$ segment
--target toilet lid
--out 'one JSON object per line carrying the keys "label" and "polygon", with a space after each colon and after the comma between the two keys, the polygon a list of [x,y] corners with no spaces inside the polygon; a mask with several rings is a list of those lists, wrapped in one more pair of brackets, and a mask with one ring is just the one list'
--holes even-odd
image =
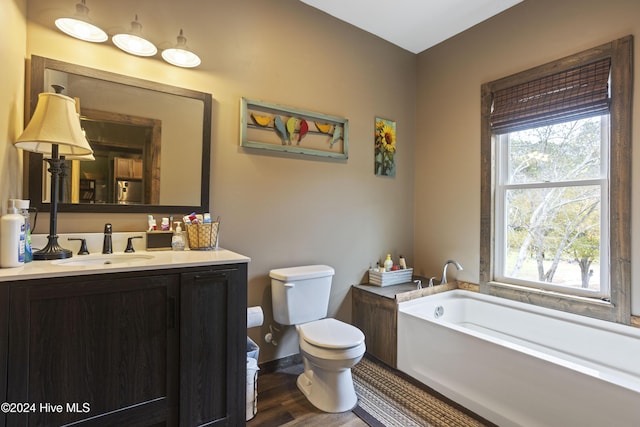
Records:
{"label": "toilet lid", "polygon": [[307,323],[299,326],[298,331],[302,338],[307,342],[318,347],[338,349],[350,348],[362,344],[365,338],[363,333],[358,328],[332,318],[323,319]]}

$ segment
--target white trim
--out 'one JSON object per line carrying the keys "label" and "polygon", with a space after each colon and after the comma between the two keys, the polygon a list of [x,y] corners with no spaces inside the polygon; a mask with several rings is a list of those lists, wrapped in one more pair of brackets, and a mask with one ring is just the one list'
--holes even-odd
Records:
{"label": "white trim", "polygon": [[[496,281],[491,283],[511,284],[521,287],[528,288],[532,291],[542,290],[546,292],[553,292],[560,295],[575,296],[598,299],[607,299],[611,297],[609,272],[609,214],[610,205],[609,190],[609,167],[610,137],[609,114],[601,115],[600,161],[601,169],[599,178],[546,182],[532,182],[512,184],[506,183],[509,178],[509,133],[497,135],[493,135],[496,141],[495,146],[496,171],[495,194],[495,203],[493,215],[495,244],[494,249],[494,265],[493,276]],[[540,281],[520,279],[508,276],[506,270],[506,242],[507,238],[506,227],[507,216],[506,195],[508,190],[529,189],[538,189],[568,187],[585,187],[596,186],[600,188],[600,256],[599,260],[600,270],[600,290],[596,291],[566,286]]]}

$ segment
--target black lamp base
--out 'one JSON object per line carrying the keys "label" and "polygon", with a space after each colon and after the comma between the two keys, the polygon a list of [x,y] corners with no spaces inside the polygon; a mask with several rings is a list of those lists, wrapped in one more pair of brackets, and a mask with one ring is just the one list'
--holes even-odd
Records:
{"label": "black lamp base", "polygon": [[33,260],[52,260],[63,259],[72,257],[72,251],[61,247],[58,243],[57,228],[58,195],[59,185],[59,177],[62,172],[62,166],[64,163],[64,159],[59,158],[59,149],[58,144],[52,144],[52,151],[51,158],[46,160],[50,166],[49,171],[51,174],[51,190],[50,194],[51,200],[51,206],[49,218],[50,222],[49,227],[48,243],[44,248],[33,253]]}
{"label": "black lamp base", "polygon": [[72,251],[67,249],[62,248],[58,243],[58,236],[53,236],[49,235],[47,245],[42,249],[38,251],[33,252],[33,260],[52,260],[63,259],[72,257]]}

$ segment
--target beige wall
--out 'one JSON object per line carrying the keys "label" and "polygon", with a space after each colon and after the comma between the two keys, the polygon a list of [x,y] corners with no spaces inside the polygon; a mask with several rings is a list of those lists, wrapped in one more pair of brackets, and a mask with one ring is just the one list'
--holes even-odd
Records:
{"label": "beige wall", "polygon": [[5,214],[9,198],[18,198],[22,196],[21,174],[22,168],[21,158],[11,144],[20,134],[23,128],[24,80],[24,61],[26,46],[26,0],[7,0],[0,2],[0,15],[4,21],[0,28],[0,58],[2,58],[2,82],[0,86],[0,215]]}
{"label": "beige wall", "polygon": [[[466,268],[457,277],[470,282],[479,283],[480,147],[480,85],[484,83],[587,49],[630,34],[635,35],[635,74],[639,71],[640,2],[628,0],[562,0],[526,0],[513,8],[423,53],[418,56],[418,80],[415,203],[415,239],[414,254],[419,269],[428,274],[436,273],[446,258],[456,258]],[[632,241],[632,313],[640,315],[640,284],[637,279],[640,262],[640,234],[634,233]],[[637,182],[640,165],[640,144],[637,132],[633,132],[633,182]],[[632,228],[640,219],[640,190],[634,184],[632,198]],[[640,107],[639,84],[635,81],[633,129],[640,127]]]}
{"label": "beige wall", "polygon": [[[87,3],[94,21],[112,34],[117,28],[126,29],[136,12],[149,38],[165,48],[174,43],[179,29],[183,27],[189,46],[201,56],[204,64],[194,70],[182,70],[157,59],[138,58],[121,52],[110,44],[98,45],[77,41],[52,28],[54,17],[73,8],[74,0],[28,0],[27,56],[34,54],[211,93],[213,109],[211,194],[210,198],[212,214],[221,216],[221,245],[253,258],[249,266],[249,305],[262,305],[265,309],[265,328],[251,330],[251,336],[261,344],[261,362],[299,352],[296,337],[288,327],[277,348],[265,344],[262,339],[271,321],[269,269],[322,262],[336,268],[328,314],[350,321],[350,303],[349,285],[362,282],[368,267],[387,252],[404,255],[413,264],[413,155],[414,151],[416,56],[294,0],[173,1],[169,0],[92,0]],[[239,148],[239,105],[242,96],[342,117],[349,118],[349,160],[334,161]],[[396,120],[398,133],[397,176],[393,179],[373,175],[373,129],[375,116]],[[142,230],[146,225],[146,215],[97,215],[60,213],[58,231],[101,232],[104,222],[113,222],[115,231]],[[17,171],[9,175],[13,186],[21,179]],[[38,221],[38,232],[45,232],[46,220]],[[15,62],[21,65],[23,52],[17,52]],[[13,104],[22,107],[22,99]]]}
{"label": "beige wall", "polygon": [[[109,32],[126,28],[134,12],[162,48],[172,43],[179,28],[184,28],[190,46],[204,58],[202,66],[194,70],[177,69],[157,59],[141,59],[120,52],[110,44],[95,45],[74,40],[51,28],[53,17],[72,8],[68,0],[28,0],[29,23],[24,27],[25,0],[2,1],[2,16],[15,17],[0,30],[6,82],[0,90],[0,135],[8,142],[15,138],[22,123],[24,57],[35,54],[212,93],[214,100],[212,146],[211,211],[222,216],[222,245],[252,257],[249,270],[249,305],[263,305],[266,326],[249,334],[261,345],[261,362],[297,352],[297,343],[289,327],[277,348],[261,341],[271,319],[268,272],[271,268],[310,263],[325,263],[336,267],[330,314],[349,321],[350,315],[349,285],[363,280],[367,266],[388,251],[404,254],[420,274],[439,276],[444,260],[455,257],[465,268],[457,277],[478,283],[480,135],[480,84],[631,34],[640,35],[640,5],[637,1],[529,0],[417,56],[411,54],[293,0],[188,1],[184,2],[141,0],[133,6],[126,0],[91,0],[91,16]],[[344,117],[350,120],[350,159],[344,162],[243,150],[238,145],[239,98],[243,96]],[[394,179],[373,176],[372,127],[375,116],[397,120],[399,141],[398,174]],[[67,214],[60,214],[60,231],[100,232],[105,221],[111,221],[117,231],[143,230],[146,216]],[[0,199],[5,209],[7,198],[21,193],[18,157],[7,143],[0,153]],[[633,312],[640,315],[640,285],[633,284]],[[633,187],[633,225],[639,218],[638,186]],[[633,265],[639,265],[640,236],[633,237]],[[638,173],[640,150],[634,149],[634,179]],[[640,125],[638,101],[636,88],[634,125]],[[640,56],[636,46],[636,70]]]}

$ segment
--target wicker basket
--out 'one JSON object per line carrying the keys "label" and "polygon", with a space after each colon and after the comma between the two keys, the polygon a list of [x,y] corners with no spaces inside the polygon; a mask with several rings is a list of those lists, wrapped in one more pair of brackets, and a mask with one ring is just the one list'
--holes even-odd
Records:
{"label": "wicker basket", "polygon": [[217,248],[218,244],[219,221],[216,221],[211,223],[197,224],[187,224],[187,233],[189,246],[191,250],[212,250]]}

